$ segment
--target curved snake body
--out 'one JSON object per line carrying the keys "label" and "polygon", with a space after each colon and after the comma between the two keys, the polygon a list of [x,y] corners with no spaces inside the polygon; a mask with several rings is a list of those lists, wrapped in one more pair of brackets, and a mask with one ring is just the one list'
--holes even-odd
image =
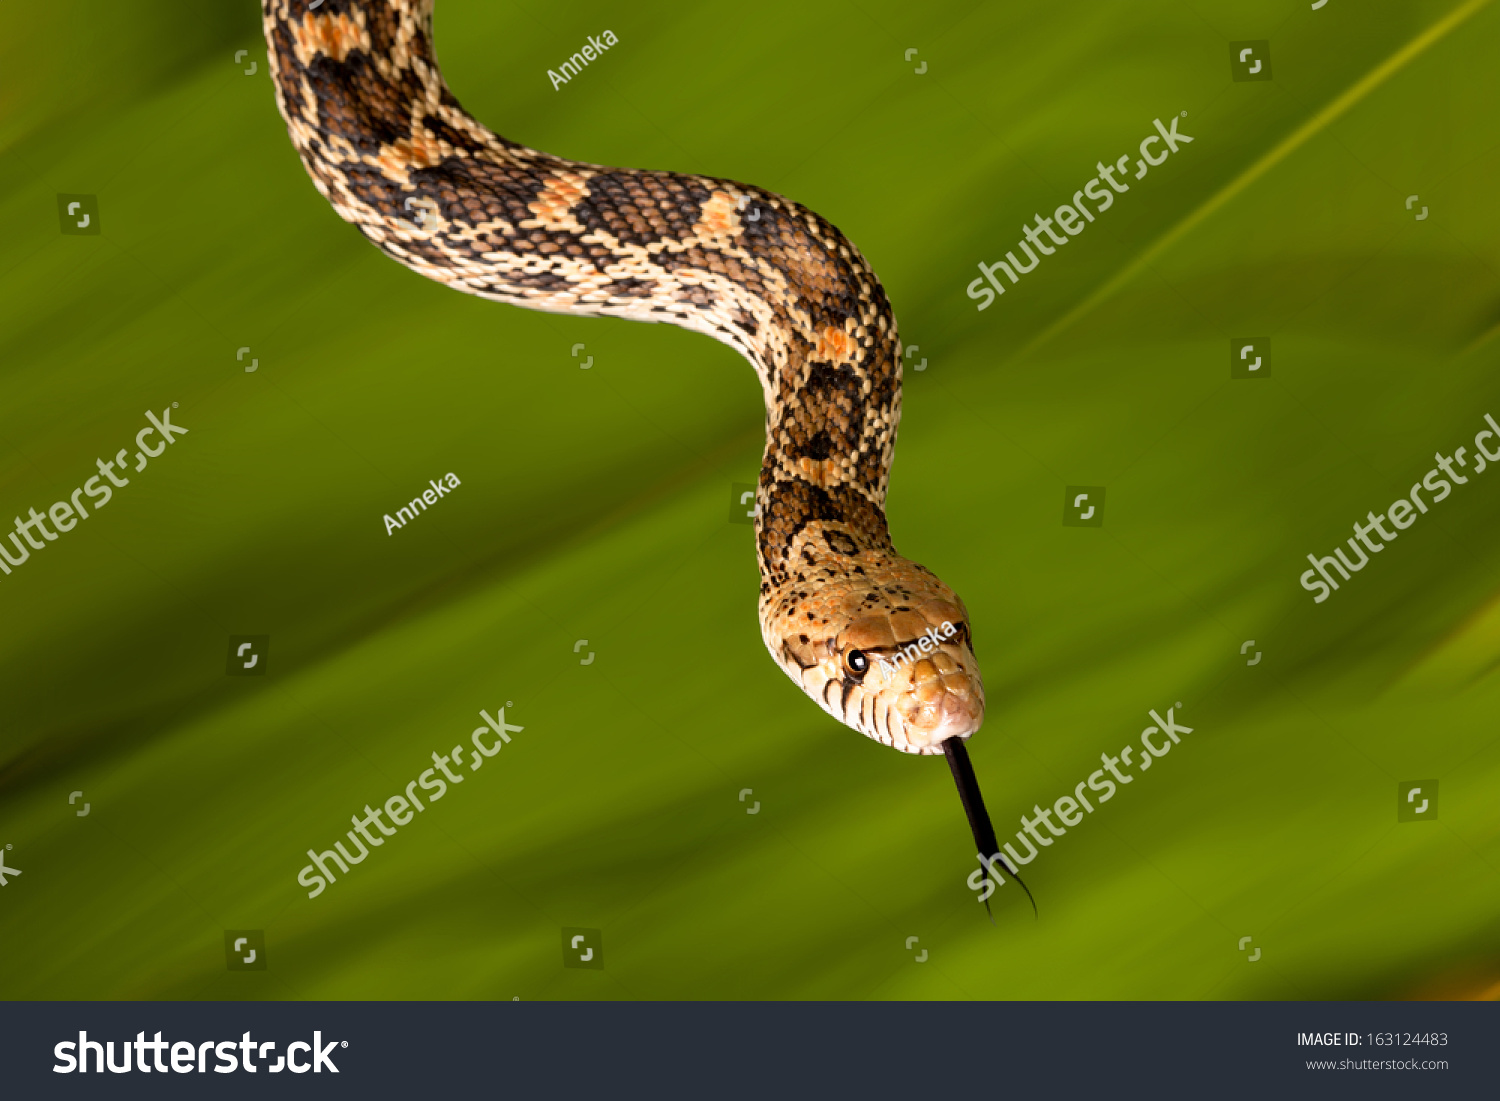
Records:
{"label": "curved snake body", "polygon": [[497,136],[465,113],[439,76],[426,0],[263,0],[264,26],[277,102],[304,166],[322,195],[383,252],[418,273],[465,292],[531,309],[669,323],[703,333],[736,348],[755,368],[764,392],[768,434],[756,497],[761,632],[772,657],[824,710],[854,729],[906,753],[948,753],[967,806],[979,797],[961,745],[983,722],[984,696],[963,602],[931,572],[895,552],[883,512],[901,407],[902,356],[895,318],[883,287],[853,244],[819,215],[778,195],[728,180],[674,173],[611,168],[565,160]]}

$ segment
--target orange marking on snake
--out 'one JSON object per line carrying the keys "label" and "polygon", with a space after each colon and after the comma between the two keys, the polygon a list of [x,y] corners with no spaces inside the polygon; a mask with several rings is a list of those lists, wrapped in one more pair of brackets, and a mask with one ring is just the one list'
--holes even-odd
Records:
{"label": "orange marking on snake", "polygon": [[740,231],[742,227],[737,211],[735,199],[724,191],[715,191],[701,209],[700,218],[694,229],[695,234],[702,238],[732,236]]}
{"label": "orange marking on snake", "polygon": [[356,48],[370,49],[368,35],[356,21],[341,13],[334,15],[315,15],[309,12],[304,17],[301,23],[292,25],[299,60],[308,65],[319,52],[337,62],[341,62]]}
{"label": "orange marking on snake", "polygon": [[857,348],[857,344],[843,329],[833,326],[828,326],[820,333],[814,354],[819,360],[834,364],[851,361]]}
{"label": "orange marking on snake", "polygon": [[551,229],[559,228],[572,223],[571,212],[573,207],[586,192],[586,185],[583,177],[572,173],[563,173],[549,178],[536,198],[526,205],[536,217],[537,227]]}
{"label": "orange marking on snake", "polygon": [[376,159],[384,171],[393,178],[405,176],[411,171],[432,167],[443,162],[444,154],[438,141],[425,134],[419,133],[412,137],[400,139],[383,147]]}

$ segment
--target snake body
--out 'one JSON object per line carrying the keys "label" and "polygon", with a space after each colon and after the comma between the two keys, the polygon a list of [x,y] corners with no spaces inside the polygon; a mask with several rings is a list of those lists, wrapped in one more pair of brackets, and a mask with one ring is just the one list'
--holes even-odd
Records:
{"label": "snake body", "polygon": [[264,27],[277,102],[296,150],[319,192],[384,253],[420,274],[467,293],[531,309],[673,324],[711,336],[738,350],[758,372],[767,412],[766,446],[757,489],[756,543],[761,580],[759,615],[765,645],[781,668],[833,717],[874,739],[909,754],[953,753],[982,723],[985,700],[964,604],[935,574],[895,552],[883,511],[901,410],[902,348],[888,295],[857,248],[828,221],[794,202],[756,187],[703,176],[604,167],[566,160],[496,136],[465,112],[443,82],[434,56],[430,0],[263,0]]}

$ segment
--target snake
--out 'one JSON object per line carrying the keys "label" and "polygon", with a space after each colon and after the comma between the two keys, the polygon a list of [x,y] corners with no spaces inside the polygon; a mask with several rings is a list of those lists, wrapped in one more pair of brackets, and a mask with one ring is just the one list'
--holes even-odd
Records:
{"label": "snake", "polygon": [[671,324],[712,337],[738,351],[754,368],[765,398],[766,438],[754,510],[761,636],[773,660],[814,701],[839,722],[899,752],[947,757],[988,877],[997,847],[965,744],[984,722],[985,695],[966,606],[931,570],[898,554],[889,534],[885,505],[901,413],[903,350],[891,302],[869,263],[846,236],[816,212],[762,188],[700,175],[608,167],[564,159],[498,136],[466,113],[441,77],[433,46],[433,0],[262,0],[263,25],[276,101],[294,147],[318,192],[384,254],[415,272],[464,293],[533,310]]}

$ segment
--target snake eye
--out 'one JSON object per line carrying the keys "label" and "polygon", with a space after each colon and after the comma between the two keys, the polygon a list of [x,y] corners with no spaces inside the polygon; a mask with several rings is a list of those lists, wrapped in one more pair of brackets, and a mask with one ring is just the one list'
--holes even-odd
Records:
{"label": "snake eye", "polygon": [[862,675],[869,669],[869,660],[862,650],[850,650],[845,657],[845,664],[851,672]]}

